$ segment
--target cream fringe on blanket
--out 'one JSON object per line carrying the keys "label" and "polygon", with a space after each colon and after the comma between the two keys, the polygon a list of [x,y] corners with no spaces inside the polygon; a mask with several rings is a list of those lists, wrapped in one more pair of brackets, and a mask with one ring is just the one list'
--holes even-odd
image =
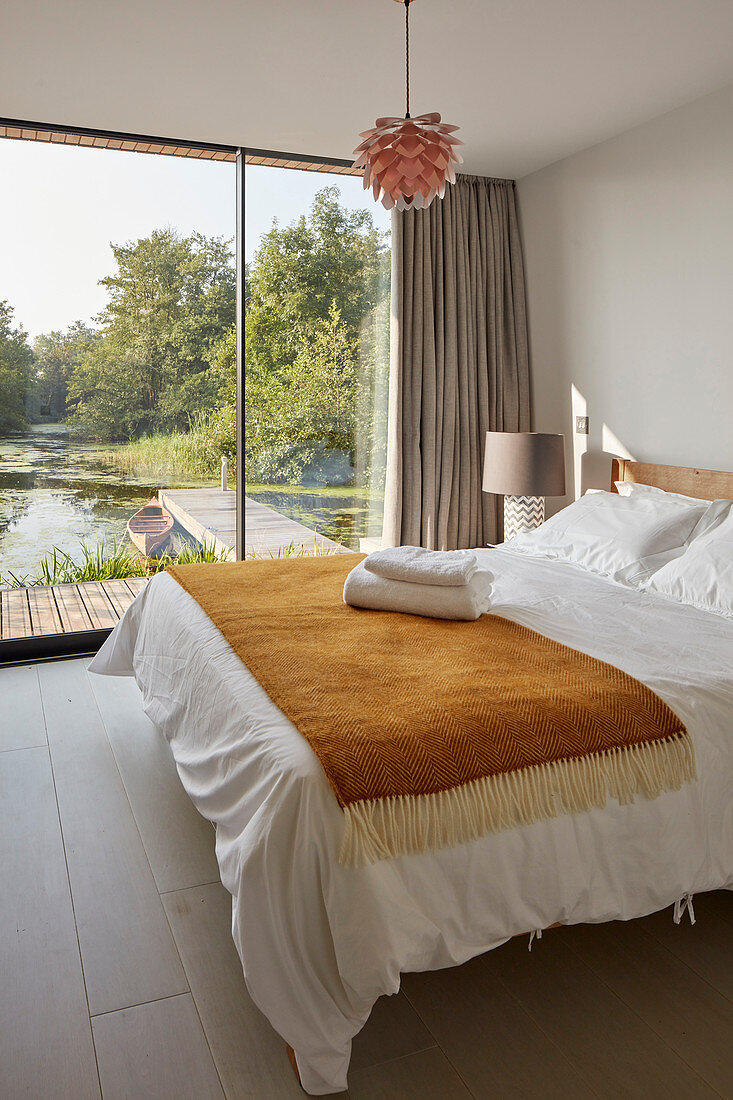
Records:
{"label": "cream fringe on blanket", "polygon": [[420,853],[470,842],[492,832],[566,814],[587,811],[595,806],[604,807],[609,796],[624,804],[633,802],[635,793],[654,798],[667,789],[680,789],[683,783],[697,778],[690,735],[685,732],[675,737],[489,776],[436,794],[398,796],[351,803],[344,808],[346,821],[339,862],[349,867],[415,852]]}

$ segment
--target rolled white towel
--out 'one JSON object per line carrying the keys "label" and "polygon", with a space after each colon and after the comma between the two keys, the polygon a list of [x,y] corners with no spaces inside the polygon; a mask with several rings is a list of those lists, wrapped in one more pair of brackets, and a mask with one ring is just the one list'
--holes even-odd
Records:
{"label": "rolled white towel", "polygon": [[364,561],[365,568],[370,572],[392,580],[453,587],[467,585],[478,569],[476,554],[471,550],[435,551],[415,546],[407,545],[372,552]]}
{"label": "rolled white towel", "polygon": [[425,584],[387,579],[365,569],[365,562],[360,562],[346,578],[343,594],[344,602],[354,607],[384,611],[394,611],[432,618],[473,621],[490,608],[493,574],[487,570],[478,570],[467,584],[450,586],[437,584]]}

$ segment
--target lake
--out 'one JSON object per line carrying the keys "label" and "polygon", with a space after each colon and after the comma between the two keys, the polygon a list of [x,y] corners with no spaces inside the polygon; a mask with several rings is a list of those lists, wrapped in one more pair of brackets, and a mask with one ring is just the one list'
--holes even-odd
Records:
{"label": "lake", "polygon": [[[93,546],[98,540],[129,545],[126,530],[128,517],[161,488],[194,487],[216,484],[210,480],[178,479],[168,471],[133,476],[104,458],[114,451],[114,445],[81,443],[71,439],[62,425],[35,425],[30,431],[0,440],[0,574],[34,575],[44,553],[56,546],[78,560],[81,540]],[[304,488],[297,486],[248,485],[247,494],[327,536],[355,548],[369,526],[369,502],[364,491],[351,487]]]}

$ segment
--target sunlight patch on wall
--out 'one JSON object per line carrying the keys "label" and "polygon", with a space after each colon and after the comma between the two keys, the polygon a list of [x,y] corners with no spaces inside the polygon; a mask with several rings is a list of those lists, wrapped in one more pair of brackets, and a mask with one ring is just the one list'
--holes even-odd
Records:
{"label": "sunlight patch on wall", "polygon": [[571,422],[573,430],[573,473],[574,495],[576,500],[582,494],[582,468],[583,456],[588,448],[589,435],[578,434],[575,430],[577,416],[588,416],[586,399],[574,384],[571,384]]}
{"label": "sunlight patch on wall", "polygon": [[629,450],[619,439],[605,422],[602,427],[602,447],[603,451],[631,461],[637,461],[636,457]]}

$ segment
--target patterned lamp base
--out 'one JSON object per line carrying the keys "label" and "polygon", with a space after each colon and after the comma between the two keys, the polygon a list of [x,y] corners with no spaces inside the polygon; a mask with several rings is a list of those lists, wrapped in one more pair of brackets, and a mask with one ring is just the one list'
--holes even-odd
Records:
{"label": "patterned lamp base", "polygon": [[509,540],[522,531],[534,529],[544,522],[545,516],[545,497],[529,496],[505,495],[504,500],[504,541]]}

